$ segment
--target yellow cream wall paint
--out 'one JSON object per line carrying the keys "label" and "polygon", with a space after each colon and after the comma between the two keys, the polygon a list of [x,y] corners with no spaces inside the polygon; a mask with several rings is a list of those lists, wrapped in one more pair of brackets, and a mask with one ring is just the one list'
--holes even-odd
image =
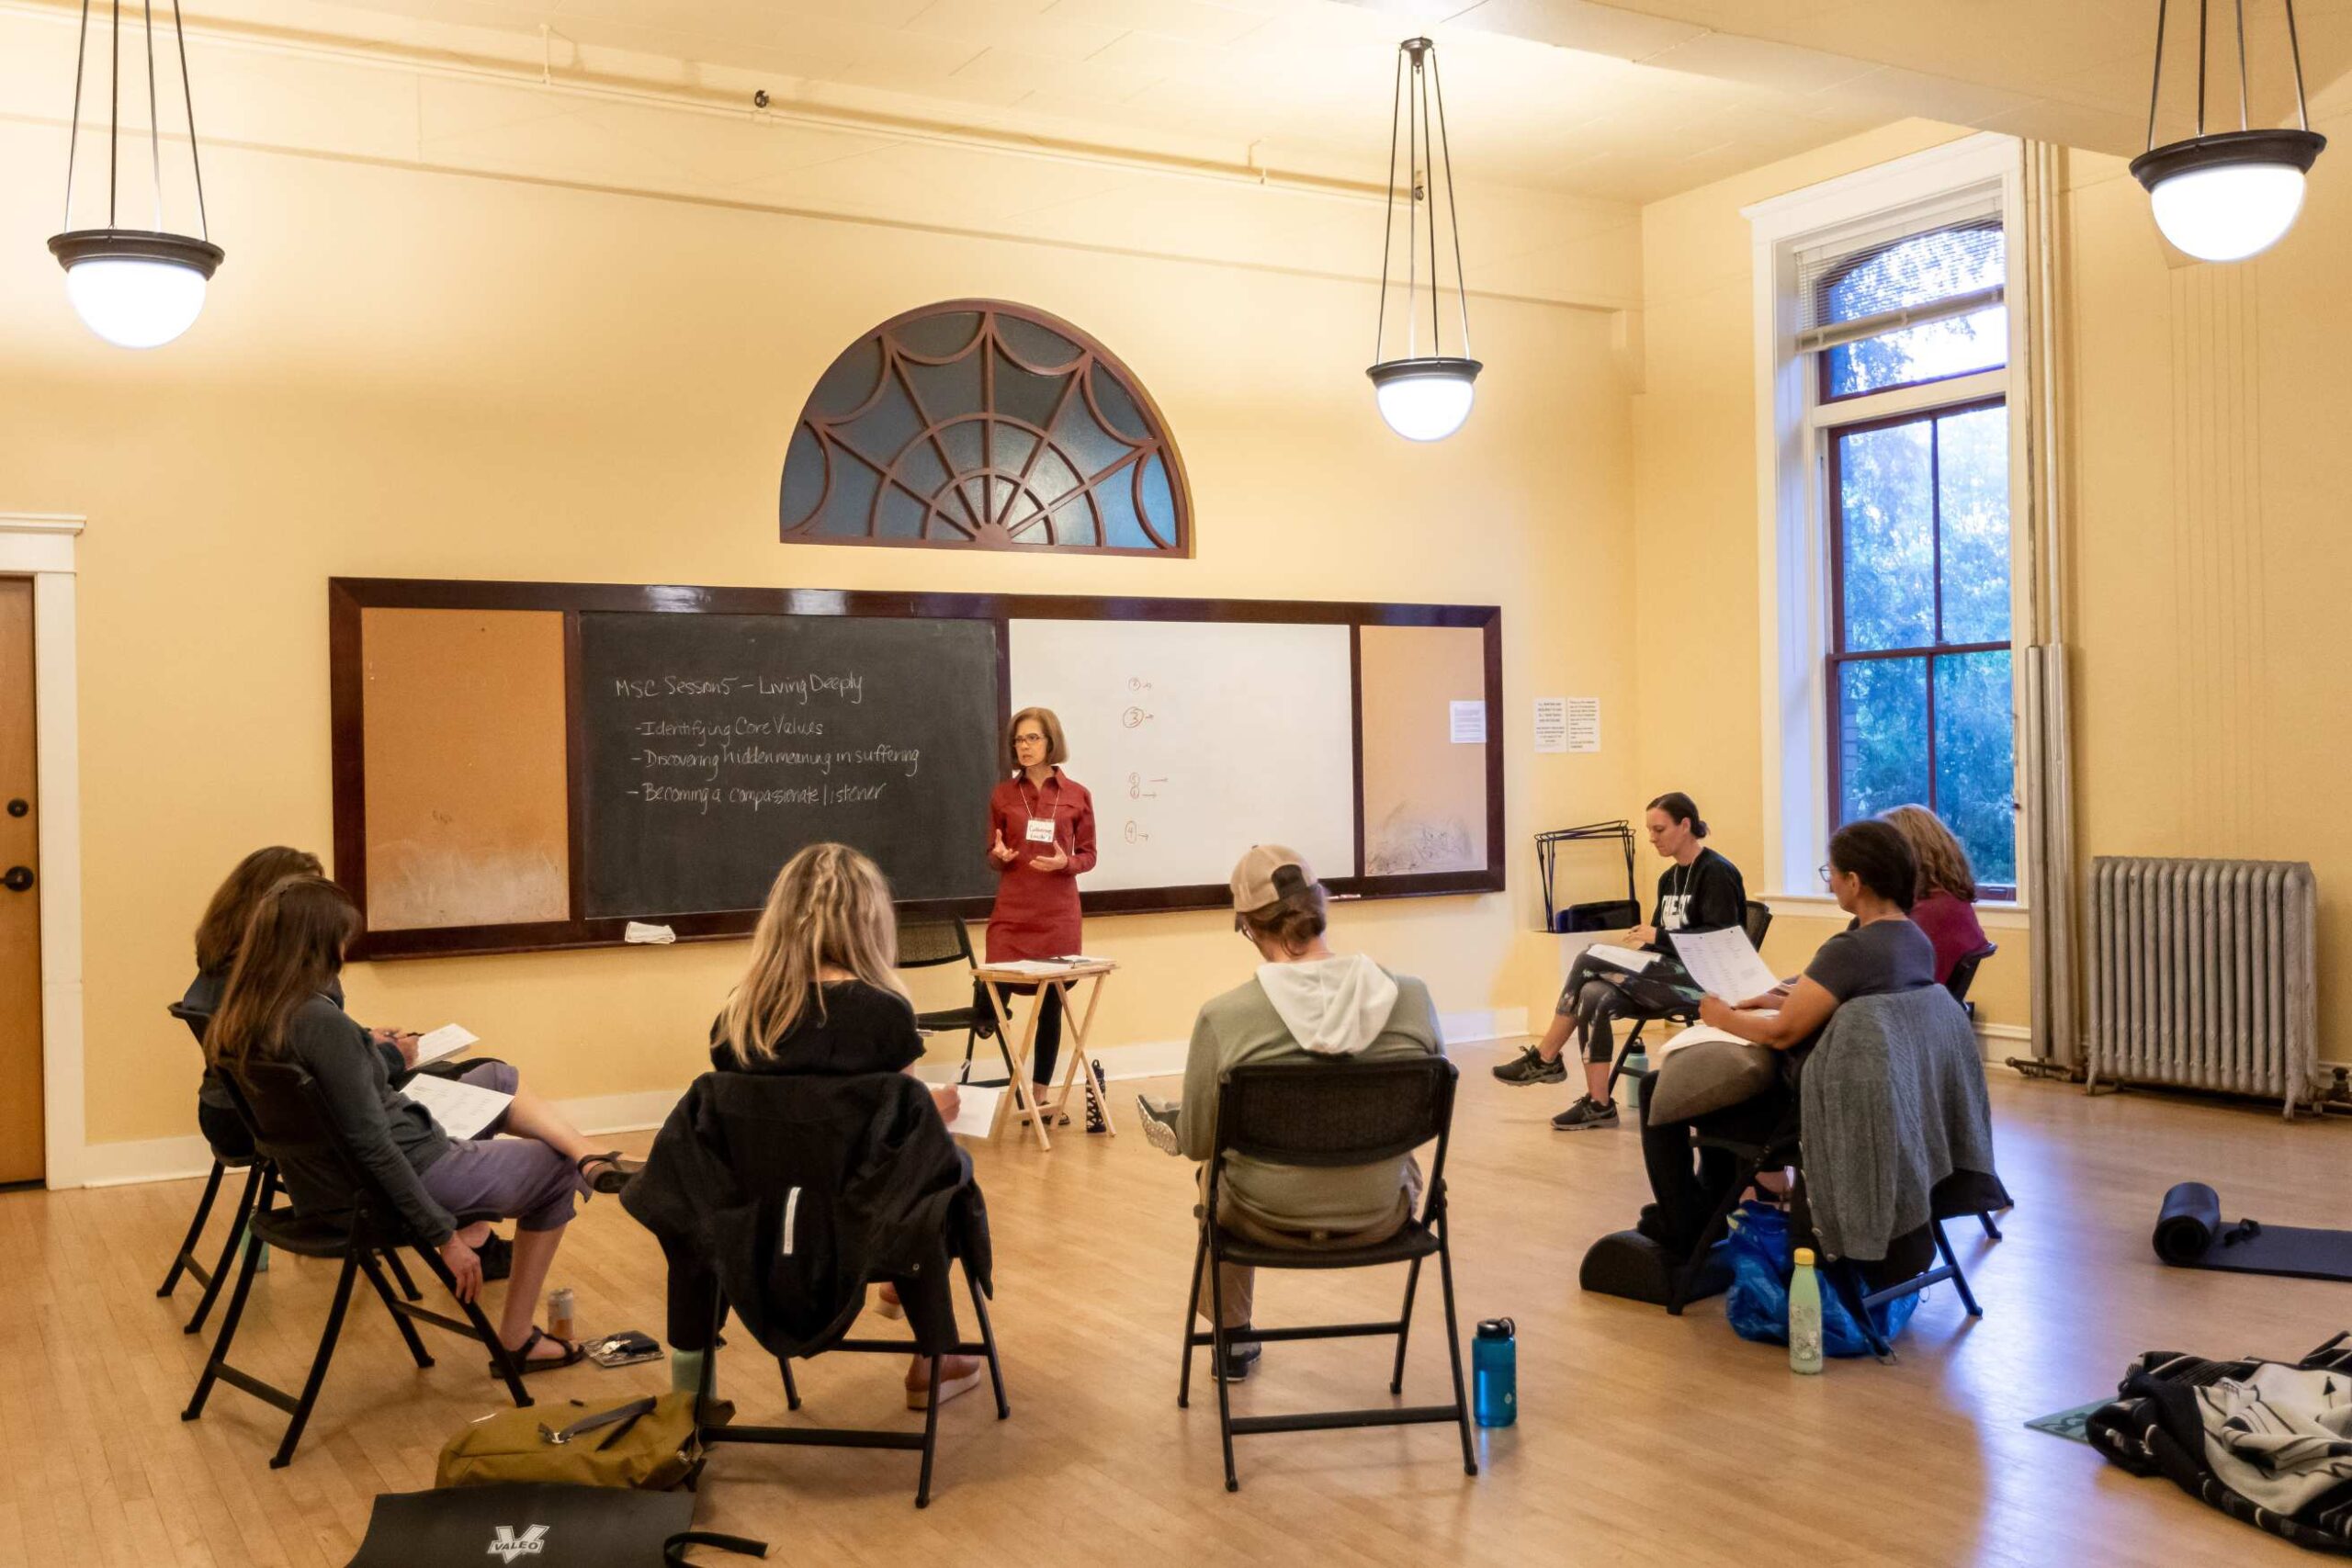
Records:
{"label": "yellow cream wall paint", "polygon": [[[2344,525],[2352,453],[2344,437],[2352,325],[2343,258],[2352,247],[2352,167],[2317,165],[2296,229],[2263,257],[2233,266],[2188,264],[2161,243],[2143,195],[2121,160],[2076,152],[2069,158],[2065,211],[2070,246],[2067,412],[2074,430],[2075,728],[2078,848],[2083,852],[2295,859],[2313,863],[2320,895],[2320,1055],[2352,1060],[2352,1036],[2334,1002],[2352,973],[2352,924],[2342,912],[2352,869],[2352,818],[2340,807],[2352,756],[2352,662],[2345,659],[2342,585],[2352,577],[2352,537]],[[2339,150],[2352,132],[2352,114],[2340,110],[2312,121]]]}
{"label": "yellow cream wall paint", "polygon": [[[1671,788],[1690,792],[1710,821],[1711,842],[1747,874],[1751,894],[1819,892],[1767,886],[1762,814],[1754,297],[1751,229],[1742,207],[1968,135],[1964,128],[1911,119],[1649,205],[1643,209],[1644,377],[1634,404],[1636,485],[1634,581],[1639,640],[1632,708],[1642,799]],[[2002,952],[1983,967],[1973,993],[1984,1023],[2022,1025],[2028,1019],[2026,931],[1993,931]],[[1781,973],[1794,973],[1843,919],[1787,912],[1777,917],[1764,953]]]}
{"label": "yellow cream wall paint", "polygon": [[[17,181],[0,190],[0,328],[11,367],[0,383],[0,495],[12,509],[87,513],[80,559],[89,1138],[96,1144],[190,1133],[196,1060],[161,1006],[186,983],[189,931],[206,896],[236,856],[264,841],[331,847],[324,580],[338,574],[1499,603],[1504,610],[1510,846],[1539,827],[1610,811],[1634,788],[1629,745],[1589,758],[1532,757],[1522,708],[1536,691],[1630,690],[1632,440],[1608,314],[1482,300],[1475,322],[1487,367],[1471,423],[1448,444],[1411,447],[1379,424],[1363,375],[1374,296],[1369,286],[222,147],[206,150],[214,231],[230,251],[204,318],[182,343],[143,356],[106,348],[79,327],[37,239],[54,226],[53,191]],[[1189,563],[987,557],[777,545],[775,483],[789,425],[816,374],[858,333],[907,306],[959,295],[1005,296],[1061,314],[1107,342],[1153,391],[1188,466],[1201,547]],[[458,1019],[559,1097],[609,1095],[683,1085],[745,949],[731,943],[356,966],[348,985],[356,1017],[423,1027]],[[1339,939],[1426,977],[1445,1010],[1510,1009],[1546,993],[1555,959],[1536,926],[1536,895],[1514,856],[1508,895],[1340,907]],[[1250,971],[1227,922],[1208,914],[1106,919],[1089,937],[1127,966],[1105,994],[1102,1041],[1182,1040],[1199,999]],[[62,168],[62,131],[3,122],[0,167]]]}

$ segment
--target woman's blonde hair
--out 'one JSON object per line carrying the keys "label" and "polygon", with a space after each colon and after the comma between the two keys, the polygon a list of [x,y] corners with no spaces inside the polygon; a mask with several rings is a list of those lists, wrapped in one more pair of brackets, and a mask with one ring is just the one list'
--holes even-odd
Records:
{"label": "woman's blonde hair", "polygon": [[747,1068],[773,1057],[775,1043],[791,1031],[812,1004],[820,1021],[826,1010],[818,977],[820,967],[831,966],[906,1000],[908,995],[896,972],[896,919],[890,888],[871,859],[844,844],[828,842],[808,846],[784,865],[771,889],[754,932],[750,964],[721,1012],[719,1039]]}
{"label": "woman's blonde hair", "polygon": [[1069,760],[1063,729],[1057,716],[1050,709],[1031,705],[1013,714],[1005,732],[1006,754],[1012,767],[1018,768],[1020,764],[1013,745],[1013,739],[1025,720],[1035,720],[1044,734],[1046,743],[1046,765],[1059,765]]}
{"label": "woman's blonde hair", "polygon": [[1974,902],[1978,889],[1966,852],[1944,823],[1932,812],[1918,805],[1902,805],[1882,814],[1882,819],[1895,827],[1909,843],[1917,863],[1917,897],[1922,898],[1939,888],[1965,902]]}

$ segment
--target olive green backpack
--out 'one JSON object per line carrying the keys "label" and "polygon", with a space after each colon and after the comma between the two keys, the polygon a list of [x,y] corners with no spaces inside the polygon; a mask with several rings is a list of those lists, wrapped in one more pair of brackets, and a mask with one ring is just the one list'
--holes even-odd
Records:
{"label": "olive green backpack", "polygon": [[[691,1481],[705,1459],[693,1393],[674,1392],[595,1411],[576,1399],[562,1405],[499,1410],[469,1424],[444,1446],[436,1471],[436,1487],[527,1483],[550,1483],[613,1488],[667,1490]],[[713,1427],[731,1419],[733,1406],[714,1400],[707,1410]]]}

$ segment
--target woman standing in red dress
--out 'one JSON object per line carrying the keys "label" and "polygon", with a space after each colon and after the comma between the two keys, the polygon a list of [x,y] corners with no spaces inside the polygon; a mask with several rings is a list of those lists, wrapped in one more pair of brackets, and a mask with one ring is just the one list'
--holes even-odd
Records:
{"label": "woman standing in red dress", "polygon": [[[1092,869],[1098,861],[1091,794],[1057,766],[1068,758],[1061,725],[1050,709],[1028,706],[1014,715],[1008,730],[1009,749],[1017,773],[994,787],[989,803],[990,837],[989,853],[1001,883],[987,926],[986,958],[989,964],[1070,956],[1081,952],[1081,912],[1076,877]],[[1041,987],[1031,1075],[1039,1092],[1047,1089],[1058,1055],[1062,1008],[1057,987]]]}

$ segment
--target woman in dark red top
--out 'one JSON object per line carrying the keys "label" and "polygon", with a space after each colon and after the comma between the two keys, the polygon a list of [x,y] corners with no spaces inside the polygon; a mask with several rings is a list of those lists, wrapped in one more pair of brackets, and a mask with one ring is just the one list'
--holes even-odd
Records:
{"label": "woman in dark red top", "polygon": [[[989,803],[989,856],[1001,883],[988,923],[986,958],[989,963],[1057,958],[1081,952],[1081,914],[1076,877],[1093,868],[1098,858],[1090,792],[1060,771],[1067,755],[1062,728],[1051,710],[1030,706],[1014,715],[1007,736],[1015,775],[995,786]],[[1059,990],[1045,986],[1039,999],[1032,1076],[1040,1090],[1048,1087],[1058,1055],[1062,1022]]]}
{"label": "woman in dark red top", "polygon": [[1966,851],[1940,819],[1921,806],[1904,805],[1883,813],[1881,818],[1901,831],[1913,851],[1919,870],[1910,918],[1929,936],[1935,951],[1935,979],[1939,984],[1947,984],[1959,962],[1988,945],[1973,906],[1977,888]]}

